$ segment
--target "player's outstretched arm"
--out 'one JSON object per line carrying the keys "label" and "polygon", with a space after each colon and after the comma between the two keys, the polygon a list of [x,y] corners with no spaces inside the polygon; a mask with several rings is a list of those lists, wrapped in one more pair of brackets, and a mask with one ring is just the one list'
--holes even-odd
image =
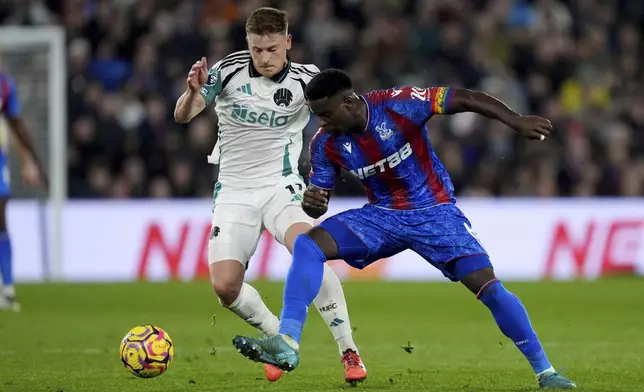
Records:
{"label": "player's outstretched arm", "polygon": [[174,112],[174,118],[177,123],[188,123],[206,108],[207,104],[206,100],[200,91],[202,87],[206,82],[208,78],[207,58],[203,57],[194,64],[191,69],[186,80],[187,90],[181,95],[177,101]]}
{"label": "player's outstretched arm", "polygon": [[18,150],[22,164],[21,172],[23,179],[28,185],[35,186],[42,183],[45,187],[49,186],[48,176],[44,170],[43,166],[27,128],[25,120],[20,115],[12,117],[8,117],[8,121],[12,134],[16,139]]}
{"label": "player's outstretched arm", "polygon": [[523,136],[529,139],[544,140],[548,137],[552,128],[552,124],[548,119],[537,116],[524,116],[514,111],[498,99],[483,92],[464,89],[451,89],[451,96],[448,101],[445,114],[452,114],[466,112],[472,112],[477,113],[486,117],[498,120],[509,126]]}
{"label": "player's outstretched arm", "polygon": [[8,92],[4,102],[0,102],[0,113],[5,115],[11,132],[15,139],[18,150],[22,163],[22,172],[23,180],[29,185],[37,185],[42,182],[48,188],[48,179],[27,128],[26,122],[21,114],[21,107],[16,86],[12,78],[5,79],[6,85],[4,86]]}
{"label": "player's outstretched arm", "polygon": [[328,209],[328,204],[330,197],[330,191],[318,187],[310,184],[307,189],[304,191],[302,204],[302,208],[306,214],[313,218],[317,219],[326,213]]}

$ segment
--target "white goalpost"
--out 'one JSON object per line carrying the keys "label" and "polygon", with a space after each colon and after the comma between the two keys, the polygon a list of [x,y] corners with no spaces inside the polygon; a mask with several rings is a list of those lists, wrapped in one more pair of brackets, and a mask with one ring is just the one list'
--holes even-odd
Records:
{"label": "white goalpost", "polygon": [[67,84],[65,30],[59,26],[36,27],[15,27],[0,27],[0,71],[7,73],[14,77],[22,105],[22,113],[27,123],[37,149],[42,158],[50,179],[49,192],[28,190],[21,185],[15,153],[10,155],[12,193],[17,197],[34,197],[40,200],[39,223],[42,248],[43,270],[46,279],[62,280],[63,215],[64,205],[67,197]]}

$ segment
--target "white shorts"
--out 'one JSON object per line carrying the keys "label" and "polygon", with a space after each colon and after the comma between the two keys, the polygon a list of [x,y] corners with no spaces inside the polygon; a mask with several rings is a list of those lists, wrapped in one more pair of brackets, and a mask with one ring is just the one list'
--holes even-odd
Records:
{"label": "white shorts", "polygon": [[227,189],[223,187],[218,191],[214,202],[211,233],[209,242],[208,259],[210,264],[219,261],[232,259],[240,262],[246,267],[258,244],[261,234],[266,228],[279,243],[284,244],[284,237],[288,228],[295,223],[304,223],[313,224],[313,219],[304,213],[301,207],[302,194],[306,186],[298,175],[293,174],[285,178],[278,186],[255,189]]}

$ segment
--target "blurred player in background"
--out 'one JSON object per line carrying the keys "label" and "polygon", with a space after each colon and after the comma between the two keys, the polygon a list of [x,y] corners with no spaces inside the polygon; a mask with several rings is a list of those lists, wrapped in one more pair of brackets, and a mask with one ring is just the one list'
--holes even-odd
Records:
{"label": "blurred player in background", "polygon": [[11,244],[7,228],[7,204],[11,193],[8,154],[8,135],[7,126],[15,138],[22,164],[21,175],[27,185],[36,186],[41,183],[41,178],[47,185],[47,180],[30,137],[24,120],[21,115],[21,107],[14,80],[7,74],[0,72],[0,184],[0,275],[2,275],[2,286],[0,292],[0,309],[6,309],[20,311],[20,305],[16,298],[13,278],[12,263],[12,253]]}
{"label": "blurred player in background", "polygon": [[[268,336],[277,335],[280,321],[266,306],[258,292],[243,280],[249,261],[265,228],[292,252],[296,237],[310,229],[313,221],[300,207],[305,184],[297,169],[302,146],[302,132],[310,118],[309,108],[305,104],[304,87],[319,70],[316,66],[293,63],[286,57],[291,44],[286,13],[272,8],[259,8],[249,16],[246,26],[248,50],[228,55],[208,70],[205,57],[193,65],[187,79],[187,91],[178,99],[175,110],[175,121],[185,124],[214,102],[219,121],[219,136],[210,161],[219,165],[219,177],[214,192],[214,204],[209,251],[209,269],[213,287],[222,305]],[[349,382],[364,380],[366,372],[353,339],[344,293],[339,279],[330,267],[324,266],[320,292],[313,301],[336,339],[345,369],[345,379]],[[269,380],[276,380],[283,374],[280,369],[267,365],[264,369]]]}
{"label": "blurred player in background", "polygon": [[513,341],[530,363],[541,387],[545,389],[572,389],[576,387],[573,382],[558,374],[550,363],[531,325],[527,312],[519,299],[505,288],[496,277],[490,260],[467,219],[455,205],[454,189],[448,174],[432,148],[425,124],[434,115],[473,112],[502,122],[529,139],[545,140],[552,128],[549,120],[535,116],[521,116],[496,99],[484,93],[461,89],[404,87],[371,92],[362,96],[356,95],[348,75],[338,70],[326,70],[314,77],[306,87],[306,96],[312,111],[320,118],[321,128],[310,144],[311,172],[310,184],[304,195],[303,208],[311,217],[319,217],[326,213],[330,192],[341,168],[349,171],[361,180],[367,191],[369,203],[361,208],[346,211],[329,218],[295,241],[292,264],[287,278],[279,334],[271,338],[259,339],[238,336],[232,341],[242,354],[253,360],[272,364],[286,370],[293,370],[299,364],[299,342],[308,307],[320,288],[325,260],[343,259],[353,267],[361,269],[379,259],[389,257],[407,249],[413,250],[453,281],[459,281],[471,291],[488,307],[502,332]]}

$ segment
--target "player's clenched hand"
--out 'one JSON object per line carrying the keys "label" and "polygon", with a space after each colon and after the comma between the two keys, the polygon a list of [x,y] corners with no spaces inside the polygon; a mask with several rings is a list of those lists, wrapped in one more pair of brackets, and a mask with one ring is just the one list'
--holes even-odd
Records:
{"label": "player's clenched hand", "polygon": [[303,196],[302,207],[305,212],[310,216],[314,218],[318,218],[326,213],[328,209],[328,205],[329,195],[328,191],[319,188],[311,185],[304,191]]}
{"label": "player's clenched hand", "polygon": [[551,123],[548,119],[537,116],[521,116],[512,126],[517,132],[528,139],[537,140],[545,140],[550,134],[553,128]]}
{"label": "player's clenched hand", "polygon": [[207,82],[208,73],[207,58],[203,57],[192,66],[187,78],[186,82],[189,90],[193,92],[198,92],[202,86]]}

